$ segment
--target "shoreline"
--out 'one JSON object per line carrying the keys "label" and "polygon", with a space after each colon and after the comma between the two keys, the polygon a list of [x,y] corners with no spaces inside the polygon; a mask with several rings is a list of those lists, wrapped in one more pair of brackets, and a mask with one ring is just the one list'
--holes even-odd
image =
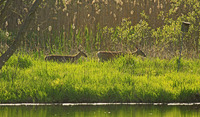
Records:
{"label": "shoreline", "polygon": [[200,102],[197,102],[193,103],[1,103],[0,106],[110,106],[125,105],[131,105],[129,106],[138,105],[151,105],[156,106],[156,105],[160,106],[158,105],[163,106],[200,106]]}

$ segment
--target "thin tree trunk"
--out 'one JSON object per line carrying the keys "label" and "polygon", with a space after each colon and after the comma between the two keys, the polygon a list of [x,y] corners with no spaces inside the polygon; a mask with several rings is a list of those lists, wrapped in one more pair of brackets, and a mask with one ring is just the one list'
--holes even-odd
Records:
{"label": "thin tree trunk", "polygon": [[36,9],[37,9],[43,0],[36,0],[32,6],[27,17],[26,18],[22,26],[21,26],[19,31],[15,40],[8,50],[0,57],[0,69],[2,68],[5,63],[13,54],[21,44],[21,41],[25,40],[24,39],[25,34],[28,29],[30,24],[32,20],[35,16]]}

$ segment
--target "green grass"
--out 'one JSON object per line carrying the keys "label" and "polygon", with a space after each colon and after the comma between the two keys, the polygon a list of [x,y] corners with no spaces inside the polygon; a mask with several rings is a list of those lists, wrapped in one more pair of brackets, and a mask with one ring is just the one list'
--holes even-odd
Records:
{"label": "green grass", "polygon": [[94,59],[78,60],[77,63],[67,63],[47,62],[42,59],[37,59],[29,55],[21,55],[13,55],[0,72],[0,103],[23,102],[164,102],[196,102],[200,101],[200,60],[187,60],[183,59],[181,62],[181,69],[177,73],[177,58],[169,60],[164,60],[153,58],[148,58],[132,57],[126,56],[115,60],[102,63]]}

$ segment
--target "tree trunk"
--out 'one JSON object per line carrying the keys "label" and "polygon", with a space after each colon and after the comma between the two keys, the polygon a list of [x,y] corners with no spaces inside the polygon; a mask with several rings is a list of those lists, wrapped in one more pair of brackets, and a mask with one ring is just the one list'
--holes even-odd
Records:
{"label": "tree trunk", "polygon": [[0,57],[0,69],[2,68],[5,63],[13,54],[21,44],[21,41],[25,40],[24,39],[25,34],[29,27],[30,23],[35,16],[35,14],[36,10],[43,0],[36,0],[32,6],[28,14],[28,15],[25,20],[22,26],[21,26],[19,31],[15,40],[8,50]]}

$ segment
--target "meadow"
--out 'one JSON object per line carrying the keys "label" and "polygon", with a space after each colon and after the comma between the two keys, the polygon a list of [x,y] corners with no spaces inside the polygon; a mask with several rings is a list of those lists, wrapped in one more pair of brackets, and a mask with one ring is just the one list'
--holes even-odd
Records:
{"label": "meadow", "polygon": [[197,59],[187,59],[183,58],[181,61],[181,66],[179,72],[177,72],[177,62],[178,58],[166,59],[153,58],[147,57],[147,58],[131,56],[127,56],[116,59],[114,61],[100,62],[94,57],[89,57],[84,59],[80,59],[74,63],[65,63],[49,61],[45,61],[43,57],[35,57],[34,55],[22,54],[19,53],[12,56],[0,72],[0,103],[32,102],[150,102],[160,102],[164,103],[171,102],[200,102],[200,61]]}

